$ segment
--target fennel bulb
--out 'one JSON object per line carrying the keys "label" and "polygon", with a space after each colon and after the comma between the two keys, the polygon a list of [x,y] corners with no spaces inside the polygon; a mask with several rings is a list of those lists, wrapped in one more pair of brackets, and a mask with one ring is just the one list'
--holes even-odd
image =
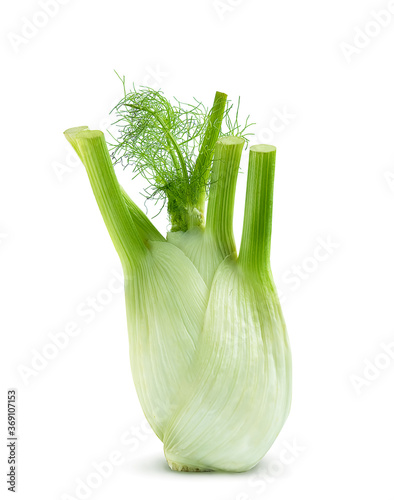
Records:
{"label": "fennel bulb", "polygon": [[[291,397],[291,356],[285,325],[270,268],[270,250],[274,173],[276,149],[272,146],[262,145],[250,147],[243,232],[239,255],[236,250],[232,227],[236,180],[247,133],[237,122],[231,123],[225,94],[217,93],[209,114],[201,105],[170,104],[159,92],[145,88],[125,94],[117,109],[122,135],[114,147],[113,158],[127,159],[149,182],[155,193],[166,199],[172,228],[165,239],[118,184],[103,132],[80,127],[67,130],[65,134],[84,164],[100,210],[121,261],[124,273],[131,367],[136,390],[147,420],[163,443],[166,459],[171,469],[189,471],[217,470],[238,472],[250,469],[265,455],[280,431],[289,413]],[[206,193],[210,190],[206,218],[204,213]],[[227,134],[222,131],[223,119],[228,125]]]}

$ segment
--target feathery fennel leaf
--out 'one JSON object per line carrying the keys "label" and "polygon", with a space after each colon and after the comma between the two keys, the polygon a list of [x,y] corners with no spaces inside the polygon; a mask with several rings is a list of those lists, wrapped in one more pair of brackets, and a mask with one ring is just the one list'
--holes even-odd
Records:
{"label": "feathery fennel leaf", "polygon": [[167,201],[172,231],[180,230],[185,231],[190,227],[204,225],[204,207],[209,189],[213,154],[216,142],[219,137],[230,135],[239,137],[247,140],[249,124],[247,119],[245,125],[238,123],[239,100],[234,119],[230,116],[235,108],[224,93],[217,92],[211,110],[195,98],[192,105],[175,99],[172,103],[165,97],[162,91],[143,86],[126,91],[125,78],[121,78],[124,96],[112,111],[116,117],[114,124],[118,127],[118,137],[111,136],[115,141],[111,146],[112,159],[116,163],[121,163],[124,168],[130,166],[136,175],[142,175],[149,184],[144,193],[146,198]]}

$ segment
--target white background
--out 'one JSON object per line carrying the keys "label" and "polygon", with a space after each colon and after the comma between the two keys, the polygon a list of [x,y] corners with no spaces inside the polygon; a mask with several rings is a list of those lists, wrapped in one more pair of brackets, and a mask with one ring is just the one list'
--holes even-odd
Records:
{"label": "white background", "polygon": [[[383,344],[394,348],[393,289],[394,277],[394,126],[393,73],[394,14],[380,15],[379,25],[373,13],[394,7],[387,1],[317,0],[129,1],[70,0],[56,3],[48,19],[37,0],[23,0],[1,4],[2,34],[0,223],[1,389],[1,491],[6,491],[6,388],[17,387],[19,412],[19,498],[45,500],[78,498],[111,499],[241,500],[298,498],[309,499],[393,499],[394,393],[394,359],[385,354]],[[108,112],[121,96],[121,86],[113,70],[127,77],[128,82],[161,87],[167,95],[190,101],[194,95],[210,106],[216,89],[227,93],[232,100],[242,97],[241,108],[256,122],[254,143],[271,142],[278,147],[274,208],[272,252],[273,273],[282,298],[294,359],[294,387],[292,413],[274,446],[255,469],[245,474],[182,474],[168,470],[159,440],[148,431],[130,376],[124,299],[121,291],[108,296],[108,287],[119,286],[120,264],[99,213],[85,173],[62,134],[66,128],[82,125],[104,129],[109,125]],[[81,495],[76,485],[94,481],[94,463],[106,461],[118,451],[118,462],[102,481]],[[52,342],[50,335],[67,329],[74,322],[79,332],[49,360],[40,358]],[[117,172],[128,192],[143,207],[142,183],[127,172]],[[238,241],[241,234],[245,175],[240,176],[234,225]],[[83,316],[90,296],[109,299],[100,311]],[[165,215],[155,220],[164,233],[167,224]],[[318,249],[321,241],[329,242],[329,252]],[[38,359],[42,368],[26,373]],[[288,117],[279,121],[272,118],[283,113]]]}

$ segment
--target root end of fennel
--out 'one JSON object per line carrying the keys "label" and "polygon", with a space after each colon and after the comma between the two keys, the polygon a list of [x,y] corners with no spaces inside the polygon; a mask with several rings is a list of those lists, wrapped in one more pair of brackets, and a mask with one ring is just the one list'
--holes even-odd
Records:
{"label": "root end of fennel", "polygon": [[185,465],[175,462],[172,461],[167,458],[167,463],[171,470],[179,472],[212,472],[212,469],[201,467]]}

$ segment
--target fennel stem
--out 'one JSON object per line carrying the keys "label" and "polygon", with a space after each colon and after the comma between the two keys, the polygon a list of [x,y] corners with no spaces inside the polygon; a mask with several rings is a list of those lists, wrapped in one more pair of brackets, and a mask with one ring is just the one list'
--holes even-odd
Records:
{"label": "fennel stem", "polygon": [[140,208],[139,208],[137,204],[133,202],[124,189],[120,187],[122,194],[124,202],[129,212],[133,219],[135,225],[142,239],[144,240],[145,244],[148,244],[148,241],[166,241],[166,240]]}
{"label": "fennel stem", "polygon": [[275,169],[276,147],[267,145],[257,145],[250,148],[248,169],[247,186],[242,237],[238,261],[242,267],[256,273],[263,273],[270,272],[270,257],[274,179]]}
{"label": "fennel stem", "polygon": [[204,214],[206,195],[206,186],[208,181],[212,159],[214,154],[215,146],[219,136],[223,120],[227,99],[227,95],[220,92],[216,92],[213,105],[208,118],[208,124],[195,166],[193,174],[197,177],[201,179],[200,191],[197,195],[197,203],[196,208],[201,212],[199,213]]}
{"label": "fennel stem", "polygon": [[212,170],[212,175],[207,213],[206,231],[215,235],[221,251],[222,255],[235,255],[236,248],[233,231],[233,220],[235,193],[238,173],[242,152],[244,146],[245,140],[241,138],[229,136],[220,138],[216,145]]}
{"label": "fennel stem", "polygon": [[75,149],[80,157],[87,171],[91,186],[108,231],[121,260],[123,266],[129,266],[136,267],[146,254],[147,249],[142,240],[131,215],[124,202],[122,193],[114,171],[103,133],[99,131],[85,129],[81,127],[65,130],[65,137]]}

